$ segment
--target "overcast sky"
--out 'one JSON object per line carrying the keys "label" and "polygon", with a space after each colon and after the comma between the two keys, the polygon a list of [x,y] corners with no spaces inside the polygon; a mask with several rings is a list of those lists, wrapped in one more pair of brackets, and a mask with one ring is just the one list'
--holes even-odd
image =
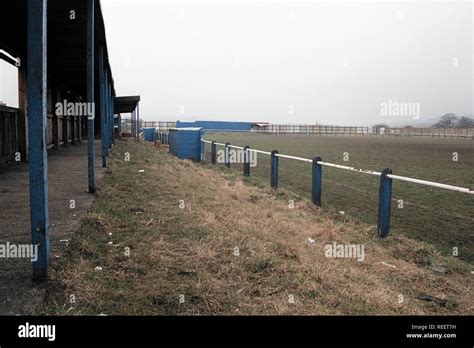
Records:
{"label": "overcast sky", "polygon": [[[102,0],[111,62],[118,95],[141,95],[141,118],[148,120],[189,120],[202,119],[260,121],[279,123],[315,123],[347,125],[369,125],[379,122],[405,122],[417,117],[409,116],[381,115],[381,105],[389,103],[417,103],[421,119],[435,117],[451,112],[461,115],[473,115],[473,44],[472,25],[473,11],[471,2],[363,2],[283,2],[243,1],[195,2],[136,0]],[[16,97],[6,91],[17,83],[15,69],[2,64],[0,68],[0,99],[16,105]]]}

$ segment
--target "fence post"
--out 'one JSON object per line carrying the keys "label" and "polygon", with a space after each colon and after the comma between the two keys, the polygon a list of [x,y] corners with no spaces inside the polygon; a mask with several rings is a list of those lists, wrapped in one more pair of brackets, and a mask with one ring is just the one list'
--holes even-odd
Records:
{"label": "fence post", "polygon": [[279,157],[277,156],[278,152],[277,150],[273,150],[271,153],[271,187],[275,189],[278,187],[278,173]]}
{"label": "fence post", "polygon": [[205,143],[203,138],[202,135],[202,130],[201,133],[201,161],[205,161],[205,151],[206,143]]}
{"label": "fence post", "polygon": [[392,180],[386,175],[392,174],[392,170],[386,167],[382,172],[380,180],[379,195],[378,218],[377,228],[379,235],[383,238],[389,235],[390,229],[391,202],[392,196]]}
{"label": "fence post", "polygon": [[323,160],[319,156],[313,158],[312,169],[312,201],[316,206],[320,207],[322,206],[321,202],[322,186],[322,165],[317,163]]}
{"label": "fence post", "polygon": [[214,166],[216,163],[216,142],[214,141],[212,141],[211,148],[211,162]]}
{"label": "fence post", "polygon": [[245,152],[243,153],[244,159],[243,170],[243,174],[245,177],[249,177],[250,175],[250,153],[249,148],[251,148],[247,145],[246,145],[243,150]]}
{"label": "fence post", "polygon": [[229,147],[230,143],[226,143],[225,146],[225,164],[229,169],[230,167],[230,149]]}

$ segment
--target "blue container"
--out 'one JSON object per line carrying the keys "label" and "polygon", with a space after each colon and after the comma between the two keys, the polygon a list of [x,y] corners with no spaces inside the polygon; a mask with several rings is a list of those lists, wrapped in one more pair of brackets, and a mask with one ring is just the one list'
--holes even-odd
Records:
{"label": "blue container", "polygon": [[201,128],[173,128],[169,130],[169,136],[168,140],[169,144],[169,151],[175,156],[181,159],[191,159],[196,161],[200,161],[201,157],[201,138],[203,133]]}
{"label": "blue container", "polygon": [[155,128],[149,127],[145,128],[143,128],[144,137],[145,141],[147,141],[151,142],[155,141]]}

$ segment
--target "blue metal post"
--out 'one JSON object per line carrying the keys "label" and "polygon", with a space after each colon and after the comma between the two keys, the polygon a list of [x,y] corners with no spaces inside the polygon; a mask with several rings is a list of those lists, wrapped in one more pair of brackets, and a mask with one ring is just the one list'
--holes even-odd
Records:
{"label": "blue metal post", "polygon": [[28,0],[27,7],[27,18],[28,22],[27,31],[27,87],[28,109],[29,165],[29,180],[31,225],[32,245],[38,245],[38,259],[33,264],[33,279],[42,279],[46,277],[50,256],[48,205],[48,170],[46,144],[47,100],[47,0]]}
{"label": "blue metal post", "polygon": [[[110,94],[106,97],[109,98],[109,112],[107,115],[109,121],[107,129],[107,131],[109,134],[109,149],[113,148],[112,147],[112,133],[110,130],[112,127],[112,117],[110,116],[112,113],[112,99],[110,95]],[[109,86],[109,91],[111,90],[110,87],[110,83]]]}
{"label": "blue metal post", "polygon": [[322,161],[321,157],[315,157],[313,158],[312,169],[312,201],[316,206],[320,207],[322,206],[321,202],[322,186],[322,165],[317,163]]}
{"label": "blue metal post", "polygon": [[277,156],[278,152],[277,150],[273,150],[271,153],[271,187],[276,189],[278,186],[278,173],[279,161],[279,157]]}
{"label": "blue metal post", "polygon": [[245,152],[243,153],[244,159],[243,170],[243,174],[245,177],[249,177],[250,175],[250,150],[249,152],[250,147],[247,145],[246,145],[243,150]]}
{"label": "blue metal post", "polygon": [[230,146],[229,148],[230,143],[226,143],[225,146],[225,154],[224,152],[225,158],[225,164],[229,169],[230,167]]}
{"label": "blue metal post", "polygon": [[380,180],[379,195],[378,218],[377,228],[379,235],[383,238],[387,236],[390,232],[390,220],[391,210],[392,188],[392,179],[386,176],[389,174],[392,174],[392,169],[387,168],[382,171]]}
{"label": "blue metal post", "polygon": [[106,155],[108,158],[109,154],[109,130],[108,132],[109,126],[109,111],[110,107],[109,90],[108,75],[108,71],[107,67],[104,67],[105,71],[104,72],[104,94],[105,110],[104,114],[105,126],[103,133],[104,133],[105,141],[105,145]]}
{"label": "blue metal post", "polygon": [[137,116],[137,139],[139,139],[140,129],[140,118],[139,107],[140,103],[138,101],[137,106],[136,114]]}
{"label": "blue metal post", "polygon": [[217,153],[216,155],[217,146],[215,141],[212,141],[211,148],[211,162],[214,166],[215,165],[217,161],[216,162],[216,157]]}
{"label": "blue metal post", "polygon": [[131,115],[132,130],[133,138],[136,139],[137,137],[137,132],[136,128],[137,128],[136,122],[135,111],[134,109]]}
{"label": "blue metal post", "polygon": [[110,130],[111,134],[111,143],[112,145],[115,144],[115,119],[114,114],[115,116],[114,107],[114,98],[112,94],[110,98],[111,100],[111,126]]}
{"label": "blue metal post", "polygon": [[135,139],[138,140],[139,130],[138,120],[137,115],[137,111],[135,108],[134,112],[135,124]]}
{"label": "blue metal post", "polygon": [[108,153],[107,148],[107,139],[106,135],[107,131],[106,114],[107,116],[106,109],[106,92],[105,88],[104,55],[104,49],[102,44],[99,49],[99,69],[100,91],[100,109],[101,123],[102,155],[102,166],[104,169],[107,165],[107,157]]}
{"label": "blue metal post", "polygon": [[94,116],[95,118],[94,90],[94,14],[95,0],[87,0],[87,100],[93,111],[92,115],[88,115],[88,174],[89,193],[95,193],[95,169],[94,162],[95,158],[94,151]]}
{"label": "blue metal post", "polygon": [[108,135],[109,141],[108,146],[109,144],[109,151],[112,147],[113,139],[112,131],[111,130],[113,126],[113,117],[112,119],[113,113],[112,93],[112,85],[110,81],[109,81],[108,85],[108,89],[109,93],[108,96],[109,103],[108,122]]}

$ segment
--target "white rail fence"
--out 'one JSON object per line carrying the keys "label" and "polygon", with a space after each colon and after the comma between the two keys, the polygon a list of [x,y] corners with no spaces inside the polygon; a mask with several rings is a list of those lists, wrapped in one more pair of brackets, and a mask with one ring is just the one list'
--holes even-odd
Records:
{"label": "white rail fence", "polygon": [[228,143],[220,143],[202,138],[202,159],[204,159],[205,149],[205,144],[211,144],[211,163],[216,164],[216,158],[217,146],[221,146],[225,148],[225,164],[230,167],[230,149],[235,149],[244,151],[244,176],[250,176],[250,152],[260,153],[271,157],[271,186],[276,189],[278,186],[278,176],[279,158],[284,158],[313,164],[312,165],[312,202],[321,208],[322,177],[322,167],[330,167],[357,173],[380,177],[377,230],[380,236],[385,238],[390,232],[390,224],[392,193],[392,181],[395,180],[457,192],[474,195],[474,189],[462,187],[430,181],[396,175],[393,174],[391,169],[387,168],[380,172],[341,165],[322,161],[321,157],[315,157],[311,159],[295,156],[280,154],[275,150],[271,152],[253,149],[248,146],[243,147],[232,145]]}

